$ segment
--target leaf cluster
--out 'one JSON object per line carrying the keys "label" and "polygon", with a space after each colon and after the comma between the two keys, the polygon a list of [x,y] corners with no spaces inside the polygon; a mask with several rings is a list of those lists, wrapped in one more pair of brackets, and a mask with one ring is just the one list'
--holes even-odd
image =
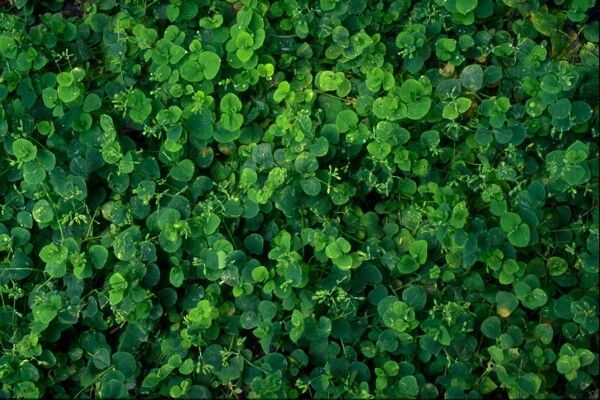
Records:
{"label": "leaf cluster", "polygon": [[265,0],[191,1],[103,0],[85,2],[9,0],[0,6],[0,397],[31,398],[213,398],[484,398],[592,398],[598,394],[598,87],[598,21],[594,1],[388,0]]}

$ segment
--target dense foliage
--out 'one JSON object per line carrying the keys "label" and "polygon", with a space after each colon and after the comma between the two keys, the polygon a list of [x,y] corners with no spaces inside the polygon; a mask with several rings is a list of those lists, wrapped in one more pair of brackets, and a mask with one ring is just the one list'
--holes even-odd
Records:
{"label": "dense foliage", "polygon": [[598,398],[598,89],[598,11],[593,0],[372,0],[244,0],[237,2],[198,0],[47,0],[1,0],[0,5],[0,382],[0,397],[113,398],[133,396],[187,398],[232,397],[409,398]]}

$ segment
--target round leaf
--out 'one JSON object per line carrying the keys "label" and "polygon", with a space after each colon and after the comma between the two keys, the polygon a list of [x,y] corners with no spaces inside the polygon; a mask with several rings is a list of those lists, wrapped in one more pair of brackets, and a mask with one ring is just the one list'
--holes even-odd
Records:
{"label": "round leaf", "polygon": [[504,291],[499,291],[496,295],[496,311],[501,317],[506,318],[518,307],[519,301],[516,296],[512,293]]}
{"label": "round leaf", "polygon": [[308,152],[303,152],[299,154],[294,163],[295,168],[298,173],[304,174],[312,172],[318,169],[319,165],[317,160],[315,156]]}
{"label": "round leaf", "polygon": [[478,0],[456,0],[456,9],[457,9],[459,13],[465,15],[476,8],[478,3]]}
{"label": "round leaf", "polygon": [[256,282],[263,282],[268,279],[269,275],[269,273],[266,267],[262,266],[259,266],[255,268],[251,271],[252,279]]}
{"label": "round leaf", "polygon": [[44,199],[37,201],[32,210],[32,215],[35,221],[39,223],[49,223],[54,217],[54,213],[51,204],[47,200]]}
{"label": "round leaf", "polygon": [[[264,246],[264,239],[260,234],[254,233],[247,236],[244,240],[244,246],[252,253],[258,255],[262,254]],[[254,269],[253,274],[254,272],[256,269]],[[256,279],[254,280],[261,281]],[[254,274],[253,277],[254,279]]]}
{"label": "round leaf", "polygon": [[522,393],[523,393],[527,396],[537,394],[541,386],[542,380],[535,374],[530,372],[525,374],[517,379],[517,384]]}
{"label": "round leaf", "polygon": [[310,177],[306,179],[302,179],[300,182],[302,189],[307,195],[311,196],[315,196],[319,194],[321,190],[321,182],[315,177]]}
{"label": "round leaf", "polygon": [[582,124],[588,121],[592,116],[593,112],[590,106],[587,102],[581,101],[576,101],[571,104],[571,114],[574,118],[573,122],[576,124]]}
{"label": "round leaf", "polygon": [[511,244],[516,247],[526,247],[529,243],[531,239],[531,232],[529,226],[526,224],[520,224],[519,226],[508,234],[508,238]]}
{"label": "round leaf", "polygon": [[501,216],[500,223],[501,228],[506,232],[510,232],[517,227],[518,227],[521,222],[521,220],[520,216],[512,212],[508,212]]}
{"label": "round leaf", "polygon": [[221,63],[221,58],[216,54],[212,52],[208,51],[203,51],[198,57],[199,69],[203,72],[204,78],[210,80],[216,77],[219,71]]}
{"label": "round leaf", "polygon": [[470,91],[475,92],[482,88],[484,79],[484,73],[482,68],[479,65],[473,64],[465,67],[462,71],[460,75],[460,79],[461,83],[466,89]]}
{"label": "round leaf", "polygon": [[490,316],[482,322],[481,326],[481,330],[483,334],[487,337],[491,339],[496,339],[500,336],[501,332],[501,322],[499,318],[495,316]]}
{"label": "round leaf", "polygon": [[170,170],[169,175],[174,179],[181,182],[189,182],[192,178],[194,174],[195,169],[194,164],[191,160],[185,159],[173,166]]}
{"label": "round leaf", "polygon": [[422,287],[418,286],[410,286],[403,291],[402,296],[402,300],[405,302],[416,311],[422,310],[425,306],[427,301],[427,296],[425,291]]}
{"label": "round leaf", "polygon": [[240,317],[240,326],[244,329],[253,329],[257,327],[261,320],[261,318],[254,311],[250,310],[243,312],[241,316]]}
{"label": "round leaf", "polygon": [[224,113],[234,113],[239,112],[242,108],[242,104],[239,98],[233,93],[228,93],[221,98],[220,106],[220,110]]}
{"label": "round leaf", "polygon": [[564,274],[568,270],[568,265],[567,261],[560,257],[553,256],[548,259],[547,264],[548,271],[551,276],[559,276]]}
{"label": "round leaf", "polygon": [[97,269],[102,269],[106,263],[108,256],[108,250],[104,247],[100,245],[92,245],[88,251],[90,255],[93,265]]}
{"label": "round leaf", "polygon": [[568,118],[571,110],[571,102],[567,98],[563,98],[548,106],[548,112],[553,118],[560,119]]}
{"label": "round leaf", "polygon": [[120,382],[121,381],[115,379],[111,379],[102,385],[100,392],[100,399],[125,399],[130,398],[127,388],[124,383]]}
{"label": "round leaf", "polygon": [[131,376],[135,373],[136,369],[136,363],[135,359],[133,355],[127,352],[117,352],[112,355],[112,363],[118,371],[120,371],[127,376]]}
{"label": "round leaf", "polygon": [[182,78],[190,82],[197,82],[201,81],[204,77],[201,67],[198,62],[199,61],[193,60],[188,60],[184,62],[180,69],[180,74]]}
{"label": "round leaf", "polygon": [[43,182],[46,178],[46,171],[43,166],[39,160],[35,160],[27,162],[23,165],[23,178],[27,183],[34,184],[39,184]]}
{"label": "round leaf", "polygon": [[422,84],[418,81],[414,79],[408,79],[403,82],[399,90],[400,100],[405,103],[410,103],[415,102],[421,100],[421,96],[423,96],[425,92],[425,89]]}
{"label": "round leaf", "polygon": [[336,124],[339,129],[339,131],[343,133],[348,131],[357,129],[358,117],[354,111],[350,110],[343,110],[337,115],[336,120]]}
{"label": "round leaf", "polygon": [[20,162],[27,162],[32,160],[36,157],[37,153],[37,147],[27,139],[18,138],[20,139],[15,140],[12,145],[12,149],[14,154]]}
{"label": "round leaf", "polygon": [[407,107],[407,114],[406,114],[409,119],[415,120],[419,120],[425,117],[429,111],[431,107],[432,102],[430,98],[426,97],[416,101],[408,104]]}
{"label": "round leaf", "polygon": [[226,129],[230,131],[235,131],[241,128],[241,127],[244,122],[244,118],[242,114],[236,113],[225,113],[221,115],[221,125]]}
{"label": "round leaf", "polygon": [[62,101],[66,103],[76,100],[79,96],[81,92],[79,88],[76,86],[59,86],[57,90],[58,98]]}

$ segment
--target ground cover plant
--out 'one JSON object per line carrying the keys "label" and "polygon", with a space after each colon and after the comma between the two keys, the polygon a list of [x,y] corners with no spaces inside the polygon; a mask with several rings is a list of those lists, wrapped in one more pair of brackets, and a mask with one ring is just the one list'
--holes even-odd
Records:
{"label": "ground cover plant", "polygon": [[598,10],[592,0],[395,0],[246,0],[240,1],[176,0],[1,0],[0,7],[0,398],[301,398],[545,398],[598,398],[598,36]]}

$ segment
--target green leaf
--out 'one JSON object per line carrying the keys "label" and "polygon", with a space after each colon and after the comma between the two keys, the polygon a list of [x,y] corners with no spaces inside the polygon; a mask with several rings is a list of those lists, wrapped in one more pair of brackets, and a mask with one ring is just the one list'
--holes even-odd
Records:
{"label": "green leaf", "polygon": [[223,212],[224,216],[228,217],[229,218],[236,218],[242,216],[244,212],[244,207],[236,200],[232,199],[228,199],[225,203],[223,208],[224,208]]}
{"label": "green leaf", "polygon": [[197,113],[191,115],[185,123],[185,127],[190,134],[191,138],[199,141],[208,140],[212,139],[214,128],[214,119],[211,113],[207,109],[202,109]]}
{"label": "green leaf", "polygon": [[547,268],[550,276],[559,276],[564,274],[568,269],[568,265],[567,261],[560,257],[552,256],[547,261]]}
{"label": "green leaf", "polygon": [[561,92],[561,87],[557,77],[555,74],[547,74],[542,77],[540,84],[541,89],[545,92],[551,94],[557,94]]}
{"label": "green leaf", "polygon": [[571,102],[567,98],[563,98],[548,106],[548,112],[553,118],[560,119],[568,118],[570,114],[571,108]]}
{"label": "green leaf", "polygon": [[[244,246],[253,254],[258,255],[262,254],[264,247],[264,240],[261,234],[253,233],[249,235],[244,239]],[[254,279],[254,274],[253,277]]]}
{"label": "green leaf", "polygon": [[23,177],[24,181],[30,184],[34,185],[42,183],[46,178],[46,171],[43,166],[39,160],[33,160],[23,164]]}
{"label": "green leaf", "polygon": [[466,66],[461,72],[460,77],[461,85],[471,92],[476,92],[482,88],[484,79],[484,74],[483,70],[480,65],[475,64]]}
{"label": "green leaf", "polygon": [[424,289],[420,286],[410,286],[403,291],[402,296],[402,300],[405,302],[416,311],[420,311],[425,307],[427,300],[427,295]]}
{"label": "green leaf", "polygon": [[81,90],[76,86],[59,86],[57,90],[58,98],[63,102],[67,103],[71,102],[75,100],[80,96]]}
{"label": "green leaf", "polygon": [[87,113],[89,113],[97,110],[101,108],[102,104],[102,100],[101,99],[98,95],[94,93],[91,93],[86,96],[83,107],[83,111]]}
{"label": "green leaf", "polygon": [[33,218],[36,222],[44,224],[49,222],[53,220],[54,216],[54,212],[52,207],[50,203],[44,199],[40,199],[42,200],[37,201],[32,210],[32,214]]}
{"label": "green leaf", "polygon": [[65,276],[67,271],[67,267],[65,262],[55,263],[56,262],[51,262],[46,265],[46,269],[45,269],[49,276],[53,278],[61,278]]}
{"label": "green leaf", "polygon": [[[254,44],[254,40],[253,38],[249,33],[242,31],[236,36],[235,41],[237,47],[243,49],[248,49],[252,48]],[[243,62],[248,61],[246,60],[242,60]]]}
{"label": "green leaf", "polygon": [[483,395],[488,394],[492,392],[498,388],[497,384],[488,376],[484,377],[479,385],[479,390]]}
{"label": "green leaf", "polygon": [[[222,113],[220,121],[222,127],[231,132],[236,131],[240,129],[244,121],[242,114],[236,113]],[[235,138],[231,138],[227,135],[219,137],[220,133],[221,135],[225,132],[217,131],[215,137],[219,142],[224,143],[230,142],[236,139]],[[239,138],[239,134],[237,134]]]}
{"label": "green leaf", "polygon": [[573,317],[575,312],[571,307],[574,302],[574,298],[569,295],[563,295],[557,299],[554,303],[553,311],[558,317],[567,320],[571,320]]}
{"label": "green leaf", "polygon": [[157,223],[158,227],[162,230],[166,229],[181,220],[181,214],[179,210],[171,207],[166,207],[158,211]]}
{"label": "green leaf", "polygon": [[346,239],[342,238],[336,238],[335,241],[326,246],[325,250],[327,257],[334,259],[340,257],[344,254],[350,252],[351,247],[350,243]]}
{"label": "green leaf", "polygon": [[294,162],[294,166],[297,172],[304,174],[313,172],[317,170],[319,166],[318,162],[315,156],[308,152],[303,152],[299,154]]}
{"label": "green leaf", "polygon": [[527,308],[531,309],[535,309],[539,308],[543,306],[547,303],[548,298],[546,293],[543,289],[539,288],[534,288],[531,292],[520,298],[522,304]]}
{"label": "green leaf", "polygon": [[142,384],[141,383],[142,388],[153,388],[159,384],[161,379],[159,377],[156,373],[151,372],[143,379]]}
{"label": "green leaf", "polygon": [[92,357],[92,361],[94,365],[97,369],[102,370],[106,369],[110,364],[110,353],[108,349],[104,348],[99,348],[93,353]]}
{"label": "green leaf", "polygon": [[116,379],[112,379],[107,381],[102,386],[100,390],[100,399],[125,399],[130,398],[127,388],[124,383]]}
{"label": "green leaf", "polygon": [[250,61],[250,60],[254,54],[254,51],[250,48],[238,48],[235,53],[235,54],[243,64],[247,62]]}
{"label": "green leaf", "polygon": [[300,182],[302,189],[307,195],[312,196],[317,196],[321,191],[321,187],[322,187],[321,183],[318,178],[314,177],[310,177],[306,179],[302,179]]}
{"label": "green leaf", "polygon": [[108,250],[104,247],[100,245],[91,245],[88,251],[94,267],[97,269],[102,269],[105,265],[107,261],[108,257]]}
{"label": "green leaf", "polygon": [[397,350],[398,346],[398,340],[395,332],[391,329],[387,329],[380,333],[376,344],[381,350],[389,352],[393,352]]}
{"label": "green leaf", "polygon": [[517,384],[519,388],[524,394],[528,396],[537,394],[542,384],[542,380],[535,374],[531,372],[527,372],[522,376],[517,379]]}
{"label": "green leaf", "polygon": [[12,145],[12,149],[14,154],[20,162],[27,162],[32,160],[36,158],[37,152],[37,147],[32,143],[28,140],[20,138],[15,140]]}
{"label": "green leaf", "polygon": [[521,224],[521,220],[520,216],[512,212],[507,212],[501,216],[500,223],[501,228],[506,232],[508,233],[512,231],[516,228]]}
{"label": "green leaf", "polygon": [[499,291],[496,295],[495,299],[496,301],[496,311],[502,318],[506,318],[511,315],[514,310],[518,307],[519,301],[516,296],[512,293],[504,291]]}
{"label": "green leaf", "polygon": [[303,275],[301,265],[297,262],[291,262],[287,264],[284,270],[284,278],[291,283],[292,287],[300,287],[303,279]]}
{"label": "green leaf", "polygon": [[41,248],[39,255],[41,260],[47,263],[52,263],[59,264],[65,262],[68,256],[68,252],[69,252],[67,248],[63,246],[59,247],[52,243],[51,243]]}
{"label": "green leaf", "polygon": [[257,327],[261,320],[261,318],[254,311],[250,310],[242,313],[240,317],[240,326],[244,329],[253,329]]}
{"label": "green leaf", "polygon": [[518,226],[508,233],[508,238],[511,244],[516,247],[526,247],[530,242],[531,238],[531,234],[530,229],[528,225],[523,223]]}
{"label": "green leaf", "polygon": [[531,98],[526,101],[525,108],[528,114],[533,117],[540,117],[546,108],[546,105],[541,98],[537,97],[532,97],[534,98]]}
{"label": "green leaf", "polygon": [[425,117],[429,111],[431,107],[432,101],[428,96],[417,101],[408,104],[407,107],[407,114],[406,114],[409,119],[415,120],[419,120]]}
{"label": "green leaf", "polygon": [[581,365],[580,362],[579,357],[575,355],[563,355],[559,357],[559,358],[556,364],[557,369],[559,373],[563,374],[567,374],[571,372],[579,369]]}
{"label": "green leaf", "polygon": [[456,108],[458,112],[462,114],[463,113],[470,109],[472,102],[469,98],[462,97],[458,97],[456,100]]}
{"label": "green leaf", "polygon": [[403,393],[411,397],[416,397],[419,393],[419,388],[417,380],[414,376],[410,375],[411,376],[406,376],[402,377],[398,383],[398,387],[401,393]]}
{"label": "green leaf", "polygon": [[445,105],[442,112],[442,115],[444,118],[453,120],[459,117],[459,113],[457,109],[457,104],[452,102]]}
{"label": "green leaf", "polygon": [[425,95],[425,89],[422,84],[418,81],[414,79],[407,79],[401,84],[399,92],[400,100],[405,103],[410,103],[415,102],[421,100],[421,97]]}
{"label": "green leaf", "polygon": [[221,58],[215,53],[209,51],[205,51],[200,53],[198,57],[198,61],[199,67],[203,74],[205,79],[211,80],[216,77],[220,69],[221,62]]}
{"label": "green leaf", "polygon": [[133,355],[128,352],[121,352],[123,351],[114,353],[111,357],[112,359],[112,364],[117,370],[121,372],[126,376],[133,376],[136,370],[136,361]]}
{"label": "green leaf", "polygon": [[571,164],[575,165],[581,163],[587,159],[589,155],[589,146],[577,140],[567,148],[565,155],[567,161]]}
{"label": "green leaf", "polygon": [[58,311],[62,308],[62,300],[59,295],[53,294],[46,301],[39,303],[35,304],[32,310],[33,315],[35,319],[43,324],[49,324],[58,315]]}
{"label": "green leaf", "polygon": [[245,28],[249,25],[252,19],[253,14],[253,10],[251,8],[243,7],[238,12],[236,18],[237,22],[240,27]]}
{"label": "green leaf", "polygon": [[415,240],[409,247],[409,251],[412,256],[417,260],[419,264],[424,265],[427,259],[428,242],[424,240]]}
{"label": "green leaf", "polygon": [[116,257],[120,260],[125,261],[129,261],[133,259],[137,253],[137,249],[136,245],[141,239],[141,233],[139,227],[135,226],[132,226],[119,233],[113,242],[113,251]]}
{"label": "green leaf", "polygon": [[592,116],[593,112],[590,106],[587,102],[583,101],[574,101],[571,105],[571,114],[573,117],[573,122],[576,124],[582,124],[588,121]]}
{"label": "green leaf", "polygon": [[534,332],[536,337],[539,338],[540,342],[547,345],[551,343],[552,343],[553,339],[554,332],[552,326],[544,323],[542,324],[538,324],[535,328]]}
{"label": "green leaf", "polygon": [[477,6],[478,2],[477,0],[456,0],[456,8],[461,14],[465,15],[471,11],[475,10]]}
{"label": "green leaf", "polygon": [[400,273],[405,274],[410,274],[417,271],[419,269],[420,265],[413,257],[407,255],[403,255],[397,264],[397,268]]}
{"label": "green leaf", "polygon": [[182,286],[185,277],[182,268],[178,266],[175,266],[171,268],[169,276],[169,281],[171,285],[177,288]]}
{"label": "green leaf", "polygon": [[129,115],[132,120],[137,123],[144,123],[150,115],[152,111],[152,107],[150,99],[146,97],[142,91],[138,89],[134,89],[127,97],[127,104],[129,108]]}
{"label": "green leaf", "polygon": [[111,285],[111,289],[113,290],[120,291],[124,290],[128,287],[128,283],[126,279],[119,273],[118,272],[113,274],[109,280],[109,284]]}
{"label": "green leaf", "polygon": [[343,110],[337,115],[336,120],[336,124],[340,132],[342,133],[357,129],[358,121],[358,117],[354,111],[350,110]]}
{"label": "green leaf", "polygon": [[274,93],[273,98],[275,102],[279,103],[284,100],[290,91],[290,85],[287,81],[283,81],[279,83],[278,87]]}
{"label": "green leaf", "polygon": [[490,316],[482,322],[481,327],[481,332],[487,337],[491,339],[496,339],[500,337],[501,331],[501,322],[499,318],[495,316]]}
{"label": "green leaf", "polygon": [[168,19],[170,22],[174,22],[178,18],[180,10],[177,6],[173,4],[169,4],[166,8],[166,15]]}
{"label": "green leaf", "polygon": [[182,78],[189,82],[198,82],[204,79],[204,75],[201,66],[197,60],[188,60],[183,63],[180,69],[180,74]]}
{"label": "green leaf", "polygon": [[183,182],[189,182],[193,178],[195,170],[194,163],[188,159],[184,159],[177,163],[176,165],[172,166],[169,172],[169,176],[178,181]]}
{"label": "green leaf", "polygon": [[344,78],[342,73],[338,72],[326,71],[322,71],[318,77],[318,83],[321,89],[325,91],[330,91],[337,90],[340,85],[343,81]]}
{"label": "green leaf", "polygon": [[221,98],[220,106],[220,110],[224,113],[232,113],[239,112],[242,108],[242,104],[238,97],[233,93],[228,93]]}
{"label": "green leaf", "polygon": [[256,282],[263,282],[267,280],[269,276],[269,273],[266,267],[262,266],[259,266],[255,268],[251,271],[252,279]]}

